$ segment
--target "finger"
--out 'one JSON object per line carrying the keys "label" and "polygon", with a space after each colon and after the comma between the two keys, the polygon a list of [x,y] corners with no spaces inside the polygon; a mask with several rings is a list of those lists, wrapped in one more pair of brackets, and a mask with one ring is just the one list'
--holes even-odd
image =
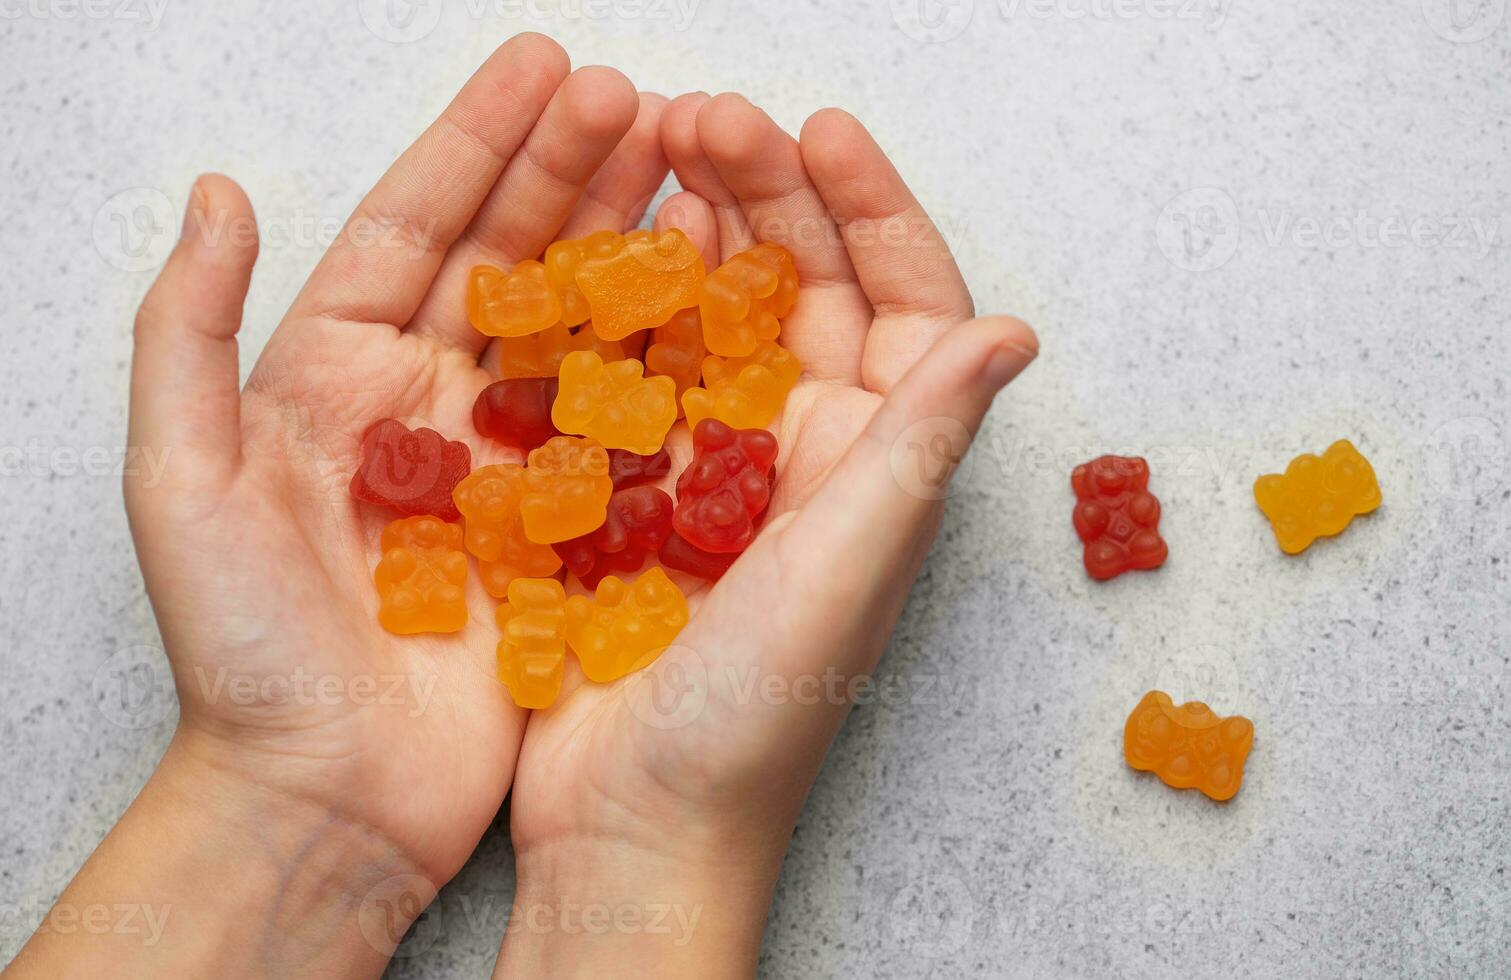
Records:
{"label": "finger", "polygon": [[755,240],[737,200],[720,176],[717,169],[705,153],[697,128],[697,119],[700,109],[711,99],[706,93],[696,92],[680,96],[668,106],[662,117],[661,138],[670,164],[682,187],[709,202],[716,215],[721,255],[727,257],[755,245]]}
{"label": "finger", "polygon": [[638,95],[628,79],[610,67],[592,66],[577,70],[562,85],[469,224],[444,259],[430,291],[414,315],[409,330],[477,357],[491,339],[475,330],[462,314],[470,270],[482,262],[506,268],[523,259],[538,256],[554,239],[590,181],[634,123],[638,108]]}
{"label": "finger", "polygon": [[[783,547],[799,541],[805,554],[864,556],[862,576],[844,588],[851,601],[843,605],[864,622],[843,622],[835,613],[833,571],[821,562],[783,562],[785,602],[796,604],[793,621],[838,630],[834,645],[817,640],[805,647],[842,657],[850,650],[880,650],[926,553],[950,475],[980,426],[996,394],[1037,357],[1037,338],[1028,326],[1010,317],[989,317],[970,321],[950,330],[898,384],[810,501],[799,511],[772,546]],[[848,629],[865,636],[870,623],[881,632],[875,644],[838,642]],[[925,476],[919,476],[917,446],[927,453]],[[868,670],[872,664],[836,664],[844,671]],[[936,448],[941,437],[949,442],[947,452]],[[805,664],[798,669],[813,670],[817,665]]]}
{"label": "finger", "polygon": [[[177,470],[215,481],[237,464],[240,446],[240,400],[236,336],[259,247],[253,208],[242,189],[229,178],[211,173],[198,178],[191,192],[181,239],[143,302],[136,319],[130,398],[129,444],[140,452],[185,453],[193,460]],[[148,474],[139,466],[127,482]]]}
{"label": "finger", "polygon": [[873,313],[840,235],[819,194],[807,176],[798,142],[781,129],[767,114],[737,94],[729,93],[710,99],[698,112],[696,126],[704,152],[737,202],[756,239],[781,245],[793,255],[801,289],[798,306],[784,325],[782,342],[797,355],[807,372],[821,380],[845,384],[860,384],[862,354]]}
{"label": "finger", "polygon": [[946,242],[876,142],[855,118],[838,109],[825,109],[811,117],[803,127],[800,144],[804,164],[839,225],[860,282],[878,316],[868,335],[862,362],[862,378],[866,388],[885,393],[922,358],[944,331],[974,315],[973,302]]}
{"label": "finger", "polygon": [[514,37],[499,48],[470,79],[435,123],[408,149],[363,200],[337,240],[322,259],[291,311],[297,315],[402,325],[408,322],[426,295],[448,249],[466,227],[568,73],[570,63],[561,47],[543,35],[527,33]]}
{"label": "finger", "polygon": [[663,95],[640,92],[638,112],[633,124],[603,165],[587,184],[578,203],[558,233],[558,238],[577,238],[598,230],[627,231],[637,226],[668,173],[669,165],[662,147],[659,133],[660,121],[668,101]]}
{"label": "finger", "polygon": [[667,198],[658,209],[654,222],[654,229],[658,232],[674,227],[683,231],[701,253],[707,268],[711,269],[718,266],[720,259],[716,216],[712,207],[706,200],[691,192],[681,191]]}

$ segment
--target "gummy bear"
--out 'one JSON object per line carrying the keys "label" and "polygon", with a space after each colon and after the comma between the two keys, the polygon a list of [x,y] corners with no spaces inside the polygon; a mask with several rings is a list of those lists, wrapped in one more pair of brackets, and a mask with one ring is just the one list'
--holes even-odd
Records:
{"label": "gummy bear", "polygon": [[655,555],[671,533],[673,502],[665,492],[657,488],[643,486],[617,491],[610,497],[605,523],[593,532],[552,546],[569,570],[588,588],[595,588],[606,574],[639,571],[648,555]]}
{"label": "gummy bear", "polygon": [[1304,454],[1293,459],[1283,474],[1268,474],[1260,477],[1254,485],[1255,501],[1270,522],[1278,544],[1283,552],[1293,555],[1302,552],[1318,538],[1336,535],[1345,530],[1355,516],[1366,514],[1378,508],[1383,500],[1372,466],[1347,439],[1334,442],[1322,456]]}
{"label": "gummy bear", "polygon": [[665,323],[653,331],[652,340],[644,355],[647,373],[671,377],[676,384],[676,394],[679,404],[688,389],[699,385],[702,375],[702,364],[707,352],[703,342],[703,331],[700,314],[696,306],[677,312]]}
{"label": "gummy bear", "polygon": [[479,433],[504,444],[527,451],[560,434],[551,420],[551,409],[558,392],[558,381],[554,378],[516,378],[495,382],[484,388],[475,401],[472,412],[474,425]]}
{"label": "gummy bear", "polygon": [[666,322],[677,311],[698,304],[699,287],[707,273],[700,252],[680,229],[672,228],[660,233],[639,230],[627,233],[612,254],[585,258],[577,268],[575,282],[591,306],[593,331],[606,340],[618,340],[640,330],[654,328]]}
{"label": "gummy bear", "polygon": [[718,553],[736,553],[744,550],[754,537],[756,520],[769,504],[772,489],[769,476],[779,451],[775,436],[763,429],[736,430],[713,417],[699,423],[694,431],[694,457],[678,479],[674,527],[678,534],[701,550]]}
{"label": "gummy bear", "polygon": [[525,492],[519,504],[525,534],[532,543],[547,544],[569,540],[591,532],[604,523],[608,501],[613,491],[606,450],[593,440],[559,435],[529,453],[525,475]]}
{"label": "gummy bear", "polygon": [[760,340],[776,340],[780,331],[779,320],[790,313],[798,297],[798,278],[791,256],[783,247],[769,243],[762,243],[732,257],[707,276],[703,283],[699,299],[705,344],[710,352],[723,356],[741,357],[751,354]]}
{"label": "gummy bear", "polygon": [[564,359],[561,367],[559,392],[552,409],[552,421],[561,432],[590,436],[605,447],[627,449],[640,455],[650,455],[661,449],[667,432],[677,418],[673,379],[664,377],[642,377],[643,365],[638,361],[626,359],[606,364],[593,352],[573,352]]}
{"label": "gummy bear", "polygon": [[496,342],[499,355],[498,373],[501,378],[557,378],[562,361],[569,352],[590,349],[606,361],[623,360],[625,353],[619,341],[604,341],[589,328],[583,328],[574,333],[564,325],[558,324],[541,332],[524,337],[504,338]]}
{"label": "gummy bear", "polygon": [[598,585],[593,599],[578,594],[567,600],[566,641],[576,655],[587,678],[598,683],[610,682],[649,665],[673,642],[687,622],[689,614],[685,596],[660,567],[654,567],[629,584],[612,575],[605,577]]}
{"label": "gummy bear", "polygon": [[707,387],[691,387],[681,398],[688,425],[696,426],[703,418],[714,417],[736,429],[763,428],[779,413],[801,372],[801,366],[796,357],[773,341],[761,340],[752,354],[743,357],[723,358],[712,354],[705,358],[702,365],[702,374]]}
{"label": "gummy bear", "polygon": [[508,587],[507,600],[498,607],[495,619],[502,634],[496,650],[498,676],[518,706],[529,709],[545,709],[558,698],[563,679],[565,656],[566,600],[562,583],[550,578],[516,578]]}
{"label": "gummy bear", "polygon": [[557,295],[562,307],[562,321],[569,326],[577,326],[587,321],[591,314],[590,306],[577,283],[577,272],[586,260],[610,257],[622,246],[624,235],[606,230],[593,233],[582,238],[557,241],[548,247],[543,257],[548,285]]}
{"label": "gummy bear", "polygon": [[646,483],[657,481],[669,475],[671,467],[671,452],[664,447],[653,454],[640,455],[621,448],[608,450],[610,478],[616,491]]}
{"label": "gummy bear", "polygon": [[738,553],[714,553],[699,549],[674,531],[662,546],[658,556],[663,566],[711,581],[718,581],[739,557]]}
{"label": "gummy bear", "polygon": [[519,337],[539,332],[558,323],[562,317],[562,304],[547,282],[545,266],[534,260],[519,261],[509,273],[490,265],[478,265],[469,274],[466,304],[469,322],[482,334],[498,337]]}
{"label": "gummy bear", "polygon": [[424,515],[399,519],[386,526],[380,538],[383,555],[373,575],[380,597],[379,623],[390,633],[457,632],[465,626],[468,616],[465,594],[467,559],[462,550],[462,529],[458,525],[444,522],[433,516]]}
{"label": "gummy bear", "polygon": [[401,422],[391,418],[378,421],[367,430],[362,443],[362,460],[350,484],[350,493],[355,498],[369,503],[390,506],[407,515],[429,514],[451,522],[460,516],[452,501],[452,490],[471,468],[471,454],[465,443],[449,441],[431,428],[419,428],[412,432]]}
{"label": "gummy bear", "polygon": [[1132,569],[1148,570],[1161,566],[1168,554],[1167,545],[1158,533],[1160,506],[1158,501],[1147,489],[1150,473],[1147,463],[1141,458],[1105,455],[1075,468],[1070,478],[1077,500],[1073,515],[1074,528],[1084,544],[1084,564],[1091,578],[1107,580]]}
{"label": "gummy bear", "polygon": [[1253,743],[1253,723],[1241,716],[1218,717],[1205,703],[1192,701],[1176,707],[1168,695],[1158,690],[1147,693],[1127,718],[1124,735],[1125,760],[1135,770],[1153,772],[1166,784],[1177,789],[1196,788],[1213,800],[1229,800],[1240,790],[1244,764]]}
{"label": "gummy bear", "polygon": [[455,503],[465,519],[464,542],[467,550],[479,559],[480,577],[486,590],[497,599],[504,596],[511,581],[519,577],[537,578],[552,575],[561,567],[561,560],[548,545],[534,543],[525,536],[521,507],[526,491],[525,468],[514,464],[498,464],[478,468],[458,485],[454,493]]}

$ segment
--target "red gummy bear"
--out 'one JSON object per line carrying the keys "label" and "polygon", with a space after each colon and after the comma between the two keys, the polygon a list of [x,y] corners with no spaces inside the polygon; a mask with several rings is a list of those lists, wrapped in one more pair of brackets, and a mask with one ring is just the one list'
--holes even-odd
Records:
{"label": "red gummy bear", "polygon": [[725,554],[742,552],[754,537],[756,518],[766,509],[771,497],[771,474],[779,449],[774,435],[763,429],[736,430],[714,418],[705,418],[694,430],[694,457],[677,481],[678,504],[674,516],[674,529],[691,544],[704,551]]}
{"label": "red gummy bear", "polygon": [[642,486],[616,491],[609,499],[605,523],[589,534],[551,545],[568,569],[586,586],[595,589],[606,575],[639,571],[648,556],[655,555],[672,532],[673,501],[665,492],[657,488]]}
{"label": "red gummy bear", "polygon": [[1161,505],[1147,489],[1150,473],[1148,465],[1142,458],[1105,455],[1075,468],[1071,476],[1071,484],[1078,501],[1072,515],[1076,532],[1085,545],[1084,564],[1092,578],[1105,581],[1131,569],[1149,570],[1161,566],[1168,554],[1167,545],[1157,532]]}
{"label": "red gummy bear", "polygon": [[738,553],[711,553],[698,548],[673,531],[659,551],[659,558],[663,566],[711,581],[718,581],[739,557]]}
{"label": "red gummy bear", "polygon": [[609,472],[615,491],[659,480],[671,472],[671,453],[664,447],[651,455],[639,455],[625,449],[609,449]]}
{"label": "red gummy bear", "polygon": [[408,516],[432,515],[448,522],[458,521],[461,516],[452,499],[452,490],[471,470],[471,453],[464,443],[447,440],[433,429],[421,428],[411,431],[400,421],[390,418],[377,421],[367,431],[362,442],[362,460],[350,484],[350,494],[363,502],[393,507]]}
{"label": "red gummy bear", "polygon": [[545,378],[515,378],[498,381],[485,387],[474,403],[472,415],[475,427],[480,434],[507,445],[527,451],[534,449],[560,433],[552,422],[551,410],[558,393],[559,383],[557,377]]}

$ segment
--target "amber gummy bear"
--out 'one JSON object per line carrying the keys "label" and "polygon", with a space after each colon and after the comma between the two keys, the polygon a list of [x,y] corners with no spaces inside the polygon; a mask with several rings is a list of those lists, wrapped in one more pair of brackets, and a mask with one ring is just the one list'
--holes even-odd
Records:
{"label": "amber gummy bear", "polygon": [[571,352],[589,350],[597,354],[605,361],[622,360],[626,355],[619,341],[603,341],[588,327],[579,328],[575,333],[561,323],[540,332],[522,337],[504,338],[498,341],[498,373],[501,379],[540,378],[557,378],[563,358]]}
{"label": "amber gummy bear", "polygon": [[730,357],[742,357],[754,353],[758,340],[776,340],[780,332],[779,320],[790,313],[798,297],[798,278],[791,256],[783,247],[769,243],[762,243],[732,257],[707,276],[702,285],[698,301],[702,320],[706,347],[713,354]]}
{"label": "amber gummy bear", "polygon": [[496,650],[498,676],[516,703],[522,708],[543,709],[554,703],[559,694],[563,678],[565,654],[566,599],[562,583],[550,578],[516,578],[508,587],[507,600],[497,608],[496,621],[502,634]]}
{"label": "amber gummy bear", "polygon": [[570,540],[595,530],[604,523],[613,487],[607,451],[594,440],[570,436],[557,436],[529,454],[524,476],[524,494],[519,503],[524,532],[529,541],[544,545]]}
{"label": "amber gummy bear", "polygon": [[585,258],[576,269],[575,282],[591,308],[591,327],[604,340],[620,340],[637,331],[651,329],[666,323],[673,314],[698,303],[699,289],[707,274],[701,254],[681,230],[673,228],[657,233],[641,230],[627,233],[612,254]]}
{"label": "amber gummy bear", "polygon": [[713,417],[736,429],[764,428],[779,414],[802,369],[796,357],[773,341],[761,340],[749,356],[727,358],[711,355],[702,360],[702,374],[706,387],[691,387],[682,397],[683,410],[689,425],[694,427],[705,418]]}
{"label": "amber gummy bear", "polygon": [[645,355],[646,370],[648,374],[667,376],[673,379],[679,406],[685,391],[699,385],[702,374],[702,365],[707,352],[703,342],[703,330],[699,311],[695,306],[676,313],[663,325],[655,329]]}
{"label": "amber gummy bear", "polygon": [[551,410],[552,423],[562,432],[588,436],[609,449],[624,449],[642,457],[652,455],[662,448],[666,435],[677,417],[674,380],[664,376],[643,377],[644,364],[630,359],[606,363],[593,352],[573,352],[563,360],[559,380],[559,390]]}
{"label": "amber gummy bear", "polygon": [[554,574],[561,566],[561,560],[549,545],[535,543],[525,536],[521,505],[528,489],[524,468],[514,464],[498,464],[477,468],[457,486],[452,496],[465,521],[464,543],[467,550],[479,559],[480,578],[487,592],[496,598],[503,598],[510,583],[517,577],[542,577]]}
{"label": "amber gummy bear", "polygon": [[469,277],[466,303],[469,322],[482,334],[498,337],[519,337],[539,332],[558,323],[562,317],[562,304],[546,281],[546,267],[534,259],[518,262],[510,272],[488,265],[480,265],[472,269]]}
{"label": "amber gummy bear", "polygon": [[611,574],[601,580],[592,599],[577,594],[567,601],[566,641],[578,658],[587,679],[605,684],[649,665],[672,643],[688,621],[689,612],[685,596],[660,567],[653,567],[629,584]]}
{"label": "amber gummy bear", "polygon": [[388,631],[397,635],[430,632],[454,632],[465,627],[468,616],[465,594],[467,559],[462,550],[462,528],[431,516],[415,516],[391,522],[381,534],[382,557],[374,573],[374,580],[380,596],[379,623]]}
{"label": "amber gummy bear", "polygon": [[1305,550],[1318,538],[1337,535],[1347,528],[1354,518],[1377,509],[1383,500],[1373,467],[1349,440],[1337,440],[1320,456],[1304,454],[1293,459],[1283,474],[1268,474],[1260,477],[1253,486],[1256,503],[1270,522],[1278,545],[1286,554],[1297,554]]}
{"label": "amber gummy bear", "polygon": [[1252,745],[1254,731],[1251,721],[1241,716],[1218,717],[1205,703],[1192,701],[1176,707],[1167,693],[1153,690],[1145,695],[1126,721],[1124,736],[1125,759],[1131,768],[1152,772],[1168,785],[1178,789],[1195,788],[1216,801],[1231,800],[1241,786],[1244,765]]}

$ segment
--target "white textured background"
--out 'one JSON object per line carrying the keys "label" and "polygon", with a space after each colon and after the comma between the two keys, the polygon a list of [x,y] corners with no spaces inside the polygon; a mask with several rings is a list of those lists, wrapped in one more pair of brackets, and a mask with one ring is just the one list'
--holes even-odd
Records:
{"label": "white textured background", "polygon": [[[242,343],[248,367],[339,220],[497,42],[522,28],[553,33],[580,63],[612,63],[649,90],[740,89],[794,130],[812,109],[838,103],[868,121],[947,232],[983,310],[1019,312],[1039,328],[1045,354],[1000,402],[881,672],[884,695],[854,712],[804,813],[771,915],[761,968],[767,976],[1506,976],[1511,973],[1511,684],[1508,679],[1511,446],[1511,23],[1502,0],[1273,3],[1256,0],[809,0],[431,0],[403,32],[384,24],[385,3],[134,0],[0,0],[0,733],[0,958],[8,959],[143,780],[172,730],[171,702],[122,702],[122,668],[162,669],[112,465],[123,441],[131,318],[196,172],[221,169],[244,182],[265,235]],[[1120,758],[1123,717],[1154,686],[1253,718],[1259,733],[1242,794],[1225,808],[1130,772]],[[1097,586],[1084,577],[1071,527],[1067,470],[1085,457],[1119,449],[1149,456],[1172,555],[1165,569]],[[1249,494],[1254,476],[1347,435],[1375,462],[1385,507],[1297,560],[1280,556]],[[483,975],[493,961],[513,887],[507,838],[492,832],[391,974],[404,977]]]}

